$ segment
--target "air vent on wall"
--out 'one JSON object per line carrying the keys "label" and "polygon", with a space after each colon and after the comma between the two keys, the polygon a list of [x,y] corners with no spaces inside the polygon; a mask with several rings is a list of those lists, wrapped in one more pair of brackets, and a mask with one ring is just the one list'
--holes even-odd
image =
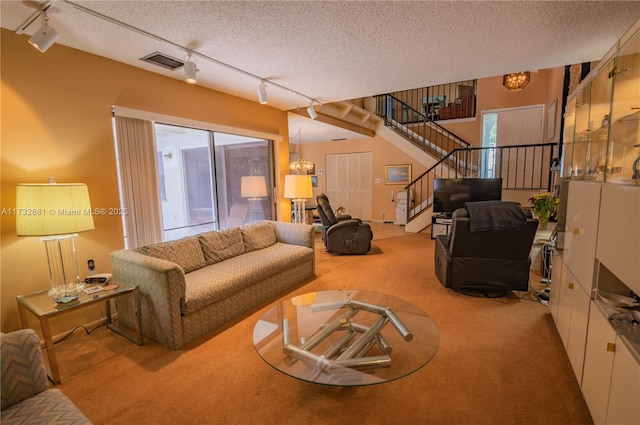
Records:
{"label": "air vent on wall", "polygon": [[140,60],[157,65],[170,70],[174,70],[183,66],[184,62],[180,60],[159,52],[155,52],[144,57],[140,58]]}

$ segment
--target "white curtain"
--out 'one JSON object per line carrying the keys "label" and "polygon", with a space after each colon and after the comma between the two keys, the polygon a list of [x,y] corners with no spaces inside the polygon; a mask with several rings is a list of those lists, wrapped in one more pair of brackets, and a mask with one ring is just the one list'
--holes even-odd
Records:
{"label": "white curtain", "polygon": [[126,237],[126,247],[131,249],[162,241],[162,225],[156,165],[156,155],[153,123],[150,121],[118,116],[115,116],[116,138],[120,176],[120,188],[123,207],[128,209],[128,213],[124,218]]}

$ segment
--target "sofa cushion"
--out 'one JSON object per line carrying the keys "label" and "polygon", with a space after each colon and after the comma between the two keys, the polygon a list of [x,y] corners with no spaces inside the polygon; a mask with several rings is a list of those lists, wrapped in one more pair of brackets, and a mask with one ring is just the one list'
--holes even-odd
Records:
{"label": "sofa cushion", "polygon": [[185,297],[182,301],[182,311],[183,315],[191,314],[206,306],[227,298],[244,289],[252,286],[271,276],[279,274],[306,262],[313,261],[314,255],[313,248],[282,243],[277,243],[262,250],[250,252],[204,268],[185,276],[187,282]]}
{"label": "sofa cushion", "polygon": [[198,235],[198,239],[201,245],[205,260],[207,265],[214,264],[244,253],[245,247],[242,232],[239,228],[236,227],[224,230],[208,232]]}
{"label": "sofa cushion", "polygon": [[240,227],[245,247],[245,252],[250,252],[256,250],[263,249],[273,245],[276,243],[276,236],[275,231],[272,225],[266,222],[253,224]]}
{"label": "sofa cushion", "polygon": [[186,273],[205,267],[206,263],[201,245],[197,237],[191,236],[173,241],[159,243],[146,246],[138,249],[138,251],[149,256],[169,261],[179,265]]}

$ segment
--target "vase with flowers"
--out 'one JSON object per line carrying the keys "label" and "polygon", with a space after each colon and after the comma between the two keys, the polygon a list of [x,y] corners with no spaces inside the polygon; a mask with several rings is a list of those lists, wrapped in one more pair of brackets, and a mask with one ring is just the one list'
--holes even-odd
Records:
{"label": "vase with flowers", "polygon": [[559,198],[550,193],[538,193],[529,198],[529,202],[533,210],[534,215],[539,221],[539,228],[543,230],[547,229],[549,218],[554,208],[559,202]]}

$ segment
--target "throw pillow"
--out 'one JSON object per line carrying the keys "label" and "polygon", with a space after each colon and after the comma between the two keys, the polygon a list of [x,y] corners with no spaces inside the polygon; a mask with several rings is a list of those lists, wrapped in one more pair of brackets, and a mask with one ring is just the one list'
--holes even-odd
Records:
{"label": "throw pillow", "polygon": [[245,247],[245,252],[248,252],[268,247],[276,243],[276,238],[275,231],[271,224],[265,222],[253,224],[240,227]]}
{"label": "throw pillow", "polygon": [[198,236],[207,265],[214,264],[239,255],[243,253],[245,248],[242,233],[240,228],[235,227],[224,230],[204,233]]}
{"label": "throw pillow", "polygon": [[206,266],[206,264],[202,249],[197,237],[193,236],[173,241],[164,242],[147,246],[144,250],[147,255],[157,258],[163,259],[177,264],[187,273],[201,268]]}

